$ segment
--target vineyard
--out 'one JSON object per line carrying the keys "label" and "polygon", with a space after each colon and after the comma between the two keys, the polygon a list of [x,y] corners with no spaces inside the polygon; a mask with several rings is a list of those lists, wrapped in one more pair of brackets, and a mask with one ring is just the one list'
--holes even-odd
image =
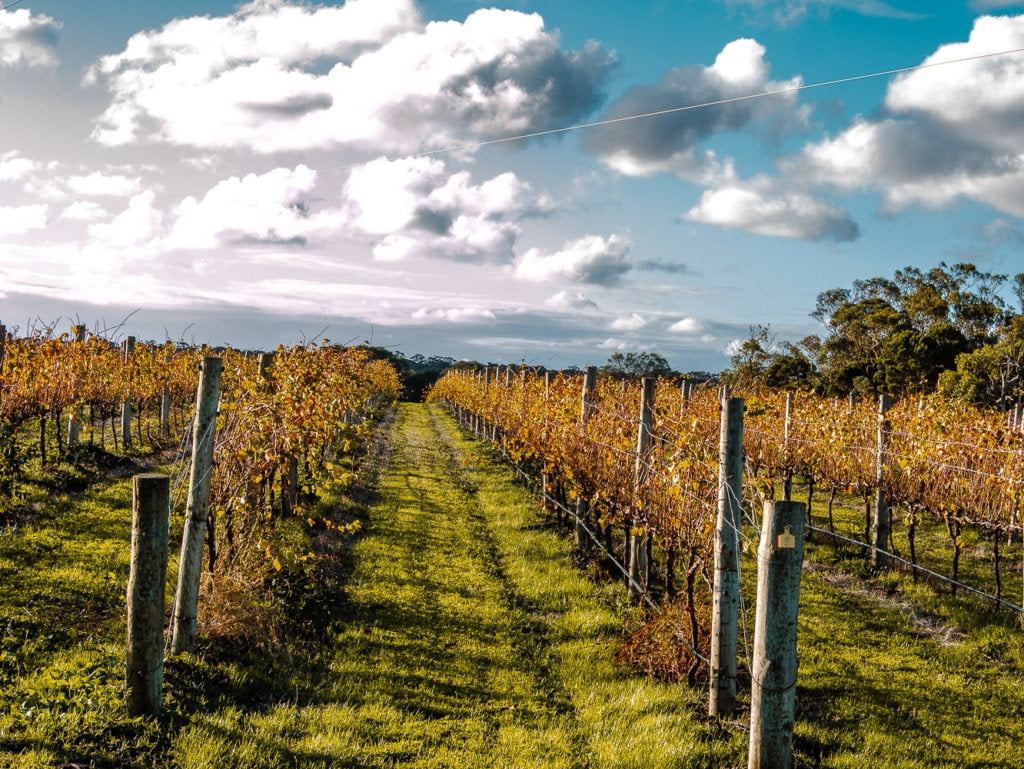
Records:
{"label": "vineyard", "polygon": [[[763,502],[806,495],[808,534],[848,542],[871,556],[876,565],[893,567],[903,563],[917,576],[941,570],[951,591],[960,589],[966,543],[972,542],[970,571],[993,601],[1015,606],[1005,598],[1009,583],[1020,589],[1020,572],[1007,576],[1007,563],[1020,563],[1021,507],[1024,496],[1024,437],[1015,414],[971,408],[934,396],[897,403],[830,399],[803,393],[757,391],[744,394],[742,505],[747,525],[738,532],[747,550],[753,550]],[[640,381],[505,371],[453,371],[437,384],[431,396],[455,409],[466,424],[500,445],[511,461],[542,480],[551,503],[597,530],[607,552],[616,556],[637,593],[653,591],[678,598],[688,619],[682,628],[691,657],[690,679],[707,663],[716,519],[720,501],[721,394],[717,388],[658,381],[657,395],[643,407]],[[859,524],[847,514],[851,507],[864,510]],[[839,506],[845,511],[841,527],[836,519]]]}
{"label": "vineyard", "polygon": [[[693,382],[454,366],[429,394],[526,479],[536,479],[546,517],[536,518],[536,503],[436,406],[402,406],[394,426],[379,428],[402,387],[395,366],[364,348],[309,345],[260,352],[111,340],[76,327],[68,334],[0,335],[0,508],[3,512],[0,572],[8,596],[0,610],[0,765],[26,766],[326,766],[327,754],[360,765],[476,766],[500,749],[473,743],[476,733],[496,734],[511,767],[530,754],[542,765],[578,766],[703,765],[739,766],[758,688],[767,680],[751,653],[753,585],[745,570],[759,567],[772,504],[799,499],[796,534],[815,544],[813,560],[803,564],[802,633],[814,643],[802,652],[797,754],[808,760],[855,754],[835,730],[836,712],[879,719],[893,746],[908,736],[885,721],[902,708],[928,709],[928,728],[947,730],[970,716],[980,745],[1017,716],[985,714],[980,688],[1015,688],[1022,581],[1024,442],[1020,414],[971,408],[934,396],[909,400],[837,399],[770,389],[730,392]],[[895,660],[878,674],[900,679],[929,653],[944,672],[930,689],[879,704],[855,699],[884,686],[846,658],[830,637],[844,632]],[[156,536],[138,529],[142,482],[157,477],[167,485],[154,506],[165,530],[156,548],[173,580],[139,589],[136,547]],[[372,511],[362,503],[379,492],[366,487],[371,443],[390,430],[397,441],[381,493],[392,501]],[[142,593],[152,597],[152,659],[136,659],[136,602]],[[885,580],[897,571],[950,604],[930,603]],[[721,638],[719,606],[739,602],[730,648]],[[932,648],[933,638],[977,631],[972,644]],[[472,749],[452,764],[446,735],[459,733]],[[866,622],[841,617],[846,602],[857,602]],[[721,584],[731,562],[735,593],[726,601]],[[343,712],[348,741],[329,736]],[[915,767],[913,734],[899,766]],[[480,692],[512,705],[481,707]],[[127,585],[128,684],[124,648]],[[410,750],[406,729],[423,741]]]}
{"label": "vineyard", "polygon": [[[392,401],[400,388],[396,372],[386,361],[374,360],[363,350],[325,345],[282,348],[273,353],[249,354],[235,351],[137,342],[131,336],[118,345],[79,326],[59,337],[46,331],[11,339],[0,326],[0,496],[7,524],[31,523],[44,502],[38,498],[38,487],[62,489],[61,479],[76,479],[75,489],[102,479],[93,471],[104,466],[140,471],[155,466],[169,474],[171,524],[179,531],[185,518],[199,522],[190,533],[206,559],[202,568],[195,564],[195,591],[201,592],[199,619],[204,636],[262,643],[276,635],[290,612],[288,591],[313,579],[317,567],[308,543],[310,531],[334,524],[319,515],[318,500],[351,485],[353,453],[364,441],[380,407]],[[196,595],[184,600],[180,583],[174,617],[186,616],[190,634],[179,650],[191,650],[197,628]],[[207,420],[195,414],[202,375],[216,373]],[[196,463],[197,448],[204,445],[210,450],[202,465]]]}

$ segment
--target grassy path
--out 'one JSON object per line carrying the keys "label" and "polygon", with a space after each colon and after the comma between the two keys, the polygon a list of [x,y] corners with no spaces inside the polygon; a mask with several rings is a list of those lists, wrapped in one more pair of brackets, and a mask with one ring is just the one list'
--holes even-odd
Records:
{"label": "grassy path", "polygon": [[610,635],[617,626],[612,599],[603,600],[572,564],[563,538],[536,525],[535,504],[495,465],[455,433],[451,420],[432,406],[403,405],[395,426],[393,458],[379,485],[380,501],[371,513],[367,531],[356,546],[354,571],[349,584],[351,606],[326,674],[314,691],[256,714],[229,708],[201,718],[176,739],[174,765],[182,767],[539,767],[731,767],[742,762],[743,737],[711,739],[698,713],[699,694],[626,676],[610,666]]}
{"label": "grassy path", "polygon": [[[124,600],[130,520],[130,480],[109,476],[80,493],[55,493],[30,521],[0,532],[0,768],[92,766],[96,769],[406,767],[461,769],[484,767],[610,769],[745,768],[745,710],[719,725],[703,717],[703,690],[657,684],[614,667],[609,658],[625,612],[621,589],[581,577],[564,536],[541,525],[535,501],[481,445],[462,437],[449,417],[432,406],[404,405],[390,431],[393,450],[356,543],[332,540],[324,558],[339,555],[340,568],[320,583],[305,634],[265,648],[223,647],[216,653],[170,659],[165,669],[166,719],[128,720],[123,707]],[[859,560],[841,561],[841,554],[812,545],[801,589],[796,745],[799,768],[1015,769],[1024,765],[1024,638],[1013,616],[980,611],[977,604],[926,589],[896,575],[856,577]],[[757,566],[749,559],[744,568],[748,595]],[[754,621],[750,600],[746,628]]]}

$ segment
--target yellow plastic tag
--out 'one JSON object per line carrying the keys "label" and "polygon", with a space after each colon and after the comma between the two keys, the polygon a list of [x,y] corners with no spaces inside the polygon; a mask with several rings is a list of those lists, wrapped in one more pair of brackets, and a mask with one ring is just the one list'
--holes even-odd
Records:
{"label": "yellow plastic tag", "polygon": [[796,539],[791,531],[791,527],[786,526],[784,532],[784,533],[777,535],[777,547],[780,549],[794,549],[796,545]]}

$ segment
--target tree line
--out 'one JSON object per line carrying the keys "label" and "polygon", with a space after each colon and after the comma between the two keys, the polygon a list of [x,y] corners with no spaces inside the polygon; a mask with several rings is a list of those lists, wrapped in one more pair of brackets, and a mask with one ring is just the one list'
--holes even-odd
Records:
{"label": "tree line", "polygon": [[[851,288],[832,288],[819,294],[812,315],[825,329],[796,342],[777,341],[768,325],[752,325],[749,337],[737,346],[724,379],[735,384],[761,384],[789,389],[809,389],[825,395],[888,393],[898,396],[938,391],[954,399],[1006,408],[1024,399],[1024,272],[1012,276],[979,270],[973,263],[940,264],[928,271],[909,266],[896,270],[892,277],[875,277],[854,281]],[[1015,299],[1015,305],[1005,298],[1008,289]]]}

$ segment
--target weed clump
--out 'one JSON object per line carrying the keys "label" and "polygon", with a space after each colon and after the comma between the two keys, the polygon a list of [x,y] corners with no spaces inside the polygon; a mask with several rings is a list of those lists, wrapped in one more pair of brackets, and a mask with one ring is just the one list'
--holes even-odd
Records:
{"label": "weed clump", "polygon": [[625,635],[615,654],[616,662],[642,672],[659,680],[672,683],[683,681],[693,685],[707,675],[707,650],[702,648],[705,639],[698,637],[694,643],[692,619],[696,619],[697,628],[710,626],[710,607],[705,604],[697,604],[690,612],[681,599],[665,603],[660,612],[649,611],[644,615],[642,624]]}

